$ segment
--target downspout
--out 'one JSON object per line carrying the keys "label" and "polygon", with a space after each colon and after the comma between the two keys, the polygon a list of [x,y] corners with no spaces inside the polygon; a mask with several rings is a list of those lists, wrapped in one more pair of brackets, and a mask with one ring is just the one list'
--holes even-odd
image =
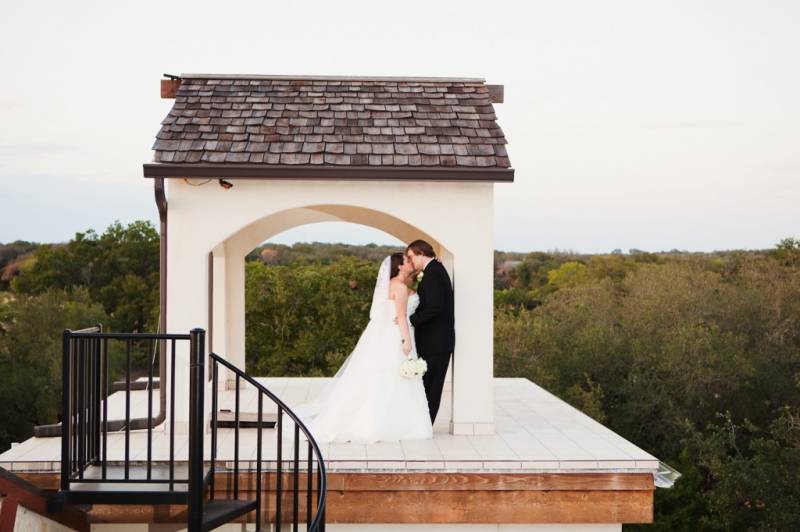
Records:
{"label": "downspout", "polygon": [[[159,333],[167,333],[167,222],[167,202],[163,177],[154,178],[154,193],[160,221],[160,237],[159,250],[160,256],[159,281],[160,285],[159,296]],[[161,424],[166,418],[166,393],[167,387],[166,364],[166,341],[162,339],[159,343],[159,400],[160,408],[158,417],[154,421],[154,426]]]}

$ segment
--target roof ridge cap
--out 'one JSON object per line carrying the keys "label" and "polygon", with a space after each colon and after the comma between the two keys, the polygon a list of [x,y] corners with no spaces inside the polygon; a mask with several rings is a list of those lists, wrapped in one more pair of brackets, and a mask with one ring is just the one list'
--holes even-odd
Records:
{"label": "roof ridge cap", "polygon": [[465,83],[486,83],[485,78],[458,77],[390,76],[335,76],[313,75],[269,75],[247,74],[221,74],[199,73],[183,73],[179,76],[183,79],[232,79],[265,80],[306,81],[369,81],[388,82],[388,81],[450,83],[458,82]]}

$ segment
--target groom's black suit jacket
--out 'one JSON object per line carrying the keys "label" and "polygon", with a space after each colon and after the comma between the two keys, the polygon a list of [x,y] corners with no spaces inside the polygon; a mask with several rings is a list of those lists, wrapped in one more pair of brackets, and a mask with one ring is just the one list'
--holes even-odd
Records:
{"label": "groom's black suit jacket", "polygon": [[418,288],[420,302],[415,312],[410,318],[410,322],[414,326],[417,351],[422,356],[439,354],[448,356],[453,352],[455,341],[454,318],[454,300],[451,280],[444,266],[437,260],[432,260],[425,269],[423,277]]}

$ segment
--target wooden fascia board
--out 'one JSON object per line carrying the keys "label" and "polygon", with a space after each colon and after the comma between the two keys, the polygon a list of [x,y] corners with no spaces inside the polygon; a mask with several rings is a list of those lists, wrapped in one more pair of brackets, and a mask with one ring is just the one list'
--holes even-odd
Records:
{"label": "wooden fascia board", "polygon": [[200,178],[271,179],[322,179],[368,181],[396,180],[405,181],[459,181],[514,182],[514,169],[491,167],[482,168],[400,167],[344,166],[340,167],[305,165],[260,165],[238,164],[183,164],[145,163],[143,167],[143,176],[149,178]]}

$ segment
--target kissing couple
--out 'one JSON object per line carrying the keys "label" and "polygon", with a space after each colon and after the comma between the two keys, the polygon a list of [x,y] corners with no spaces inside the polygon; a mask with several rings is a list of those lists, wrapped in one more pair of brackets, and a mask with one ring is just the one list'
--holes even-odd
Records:
{"label": "kissing couple", "polygon": [[[407,246],[404,253],[395,253],[385,258],[378,273],[367,325],[354,348],[333,377],[311,402],[292,408],[319,442],[354,442],[363,443],[433,438],[432,425],[439,409],[445,377],[455,342],[453,289],[448,271],[436,257],[433,247],[424,240],[416,240]],[[400,369],[405,360],[418,358],[425,360],[427,368],[422,378],[404,376]],[[416,278],[417,292],[413,289]]]}

